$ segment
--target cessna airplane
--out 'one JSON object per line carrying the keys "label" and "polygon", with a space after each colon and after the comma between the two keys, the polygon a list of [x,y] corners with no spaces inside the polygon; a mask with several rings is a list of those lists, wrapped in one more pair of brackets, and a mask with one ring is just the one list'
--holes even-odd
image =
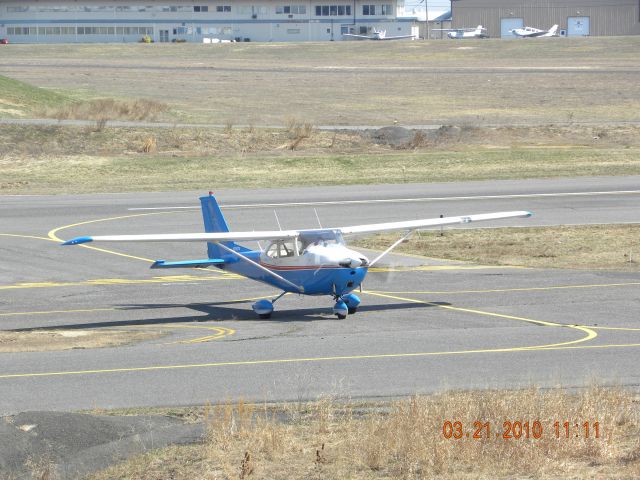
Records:
{"label": "cessna airplane", "polygon": [[433,29],[430,31],[441,31],[448,32],[447,37],[451,39],[458,39],[481,38],[488,38],[486,31],[487,29],[482,26],[483,25],[479,25],[475,28],[446,29]]}
{"label": "cessna airplane", "polygon": [[[331,295],[335,301],[333,312],[340,320],[356,312],[361,300],[352,292],[360,287],[369,269],[415,231],[437,226],[519,217],[530,217],[532,213],[525,211],[515,211],[342,227],[296,230],[231,232],[214,196],[210,193],[200,198],[206,233],[126,235],[88,236],[79,237],[66,241],[62,245],[76,245],[91,242],[207,242],[208,258],[199,260],[173,261],[157,260],[150,268],[206,268],[212,266],[268,284],[283,292],[272,300],[263,299],[253,303],[252,308],[260,318],[269,318],[274,310],[274,303],[286,293],[294,293],[308,295]],[[356,235],[385,231],[403,231],[404,235],[371,261],[361,253],[346,247],[344,235]],[[266,249],[252,250],[235,242],[268,240]]]}
{"label": "cessna airplane", "polygon": [[522,38],[547,37],[551,37],[558,36],[557,31],[559,25],[554,25],[548,30],[544,30],[538,29],[531,27],[527,27],[515,29],[510,30],[511,33],[517,37]]}
{"label": "cessna airplane", "polygon": [[375,30],[374,28],[372,35],[361,35],[344,33],[343,36],[362,40],[396,40],[408,38],[415,39],[415,35],[388,36],[390,37],[386,37],[386,30]]}

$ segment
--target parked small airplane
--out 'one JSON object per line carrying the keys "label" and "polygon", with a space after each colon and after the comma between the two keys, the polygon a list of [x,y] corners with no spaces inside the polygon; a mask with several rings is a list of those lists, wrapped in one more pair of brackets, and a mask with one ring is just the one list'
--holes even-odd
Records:
{"label": "parked small airplane", "polygon": [[[83,236],[66,241],[62,245],[76,245],[91,242],[182,242],[205,241],[208,247],[208,258],[199,260],[171,261],[157,260],[150,268],[204,268],[212,266],[268,284],[283,292],[272,300],[262,299],[252,305],[253,310],[262,318],[269,318],[274,310],[274,303],[288,292],[309,295],[331,295],[335,301],[333,312],[340,320],[356,312],[361,300],[352,292],[360,287],[369,269],[415,231],[430,227],[479,221],[532,216],[528,211],[515,211],[386,223],[330,228],[270,231],[231,232],[215,197],[211,194],[200,198],[206,233],[131,235]],[[364,255],[347,247],[344,240],[344,235],[356,235],[385,231],[404,231],[404,235],[371,261]],[[266,249],[255,250],[239,245],[235,241],[261,241],[269,241]]]}
{"label": "parked small airplane", "polygon": [[451,39],[458,39],[481,38],[488,38],[486,31],[488,30],[481,25],[479,25],[475,28],[470,28],[448,29],[433,29],[430,31],[440,31],[447,32],[447,37]]}
{"label": "parked small airplane", "polygon": [[408,38],[415,39],[414,35],[387,36],[386,35],[386,30],[375,30],[374,28],[372,35],[362,35],[345,33],[341,34],[345,37],[353,38],[363,40],[395,40],[404,39]]}
{"label": "parked small airplane", "polygon": [[544,30],[538,29],[531,27],[527,27],[509,30],[512,34],[520,38],[548,37],[558,36],[557,31],[559,25],[554,25],[548,30]]}

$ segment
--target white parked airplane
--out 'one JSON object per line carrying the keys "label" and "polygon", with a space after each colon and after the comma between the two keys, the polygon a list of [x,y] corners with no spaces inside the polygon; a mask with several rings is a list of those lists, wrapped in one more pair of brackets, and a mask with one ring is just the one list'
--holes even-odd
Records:
{"label": "white parked airplane", "polygon": [[375,30],[374,28],[372,35],[367,35],[349,34],[347,33],[341,34],[345,37],[354,38],[360,40],[395,40],[404,39],[408,38],[415,39],[414,35],[387,36],[386,35],[386,30]]}
{"label": "white parked airplane", "polygon": [[554,25],[548,30],[544,30],[538,29],[531,27],[527,27],[515,29],[510,30],[511,33],[517,37],[522,38],[547,37],[551,37],[558,36],[557,30],[559,25]]}
{"label": "white parked airplane", "polygon": [[447,32],[447,37],[451,39],[458,39],[481,38],[488,38],[486,31],[487,29],[482,26],[483,25],[479,25],[475,28],[470,28],[448,29],[433,29],[430,31],[442,31]]}

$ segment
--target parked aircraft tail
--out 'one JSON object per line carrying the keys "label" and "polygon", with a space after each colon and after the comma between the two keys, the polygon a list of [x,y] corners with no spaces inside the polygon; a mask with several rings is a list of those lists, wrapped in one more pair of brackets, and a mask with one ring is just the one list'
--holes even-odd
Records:
{"label": "parked aircraft tail", "polygon": [[557,24],[551,27],[548,32],[547,35],[551,36],[555,36],[557,32],[558,26]]}

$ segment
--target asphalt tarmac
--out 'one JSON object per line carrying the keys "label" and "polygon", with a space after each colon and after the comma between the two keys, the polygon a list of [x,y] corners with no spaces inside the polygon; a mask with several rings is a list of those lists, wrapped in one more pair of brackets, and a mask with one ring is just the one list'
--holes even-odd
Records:
{"label": "asphalt tarmac", "polygon": [[[331,315],[332,298],[287,295],[278,302],[272,319],[258,320],[250,307],[254,299],[278,295],[270,287],[215,270],[148,270],[151,260],[203,259],[205,247],[199,244],[103,244],[86,247],[60,247],[59,242],[80,235],[188,232],[202,231],[197,196],[203,192],[4,197],[0,201],[0,329],[63,328],[169,329],[170,336],[125,347],[48,352],[0,354],[0,415],[30,410],[72,410],[115,407],[200,404],[242,398],[248,401],[303,400],[325,395],[375,398],[437,391],[449,388],[517,388],[530,385],[579,387],[594,382],[639,386],[640,278],[634,273],[499,268],[393,255],[385,267],[371,272],[365,281],[359,313],[340,321]],[[367,186],[216,192],[233,230],[277,229],[274,208],[283,228],[311,228],[321,223],[325,227],[507,210],[532,210],[535,217],[497,222],[493,225],[535,225],[640,222],[640,176],[392,186]]]}

